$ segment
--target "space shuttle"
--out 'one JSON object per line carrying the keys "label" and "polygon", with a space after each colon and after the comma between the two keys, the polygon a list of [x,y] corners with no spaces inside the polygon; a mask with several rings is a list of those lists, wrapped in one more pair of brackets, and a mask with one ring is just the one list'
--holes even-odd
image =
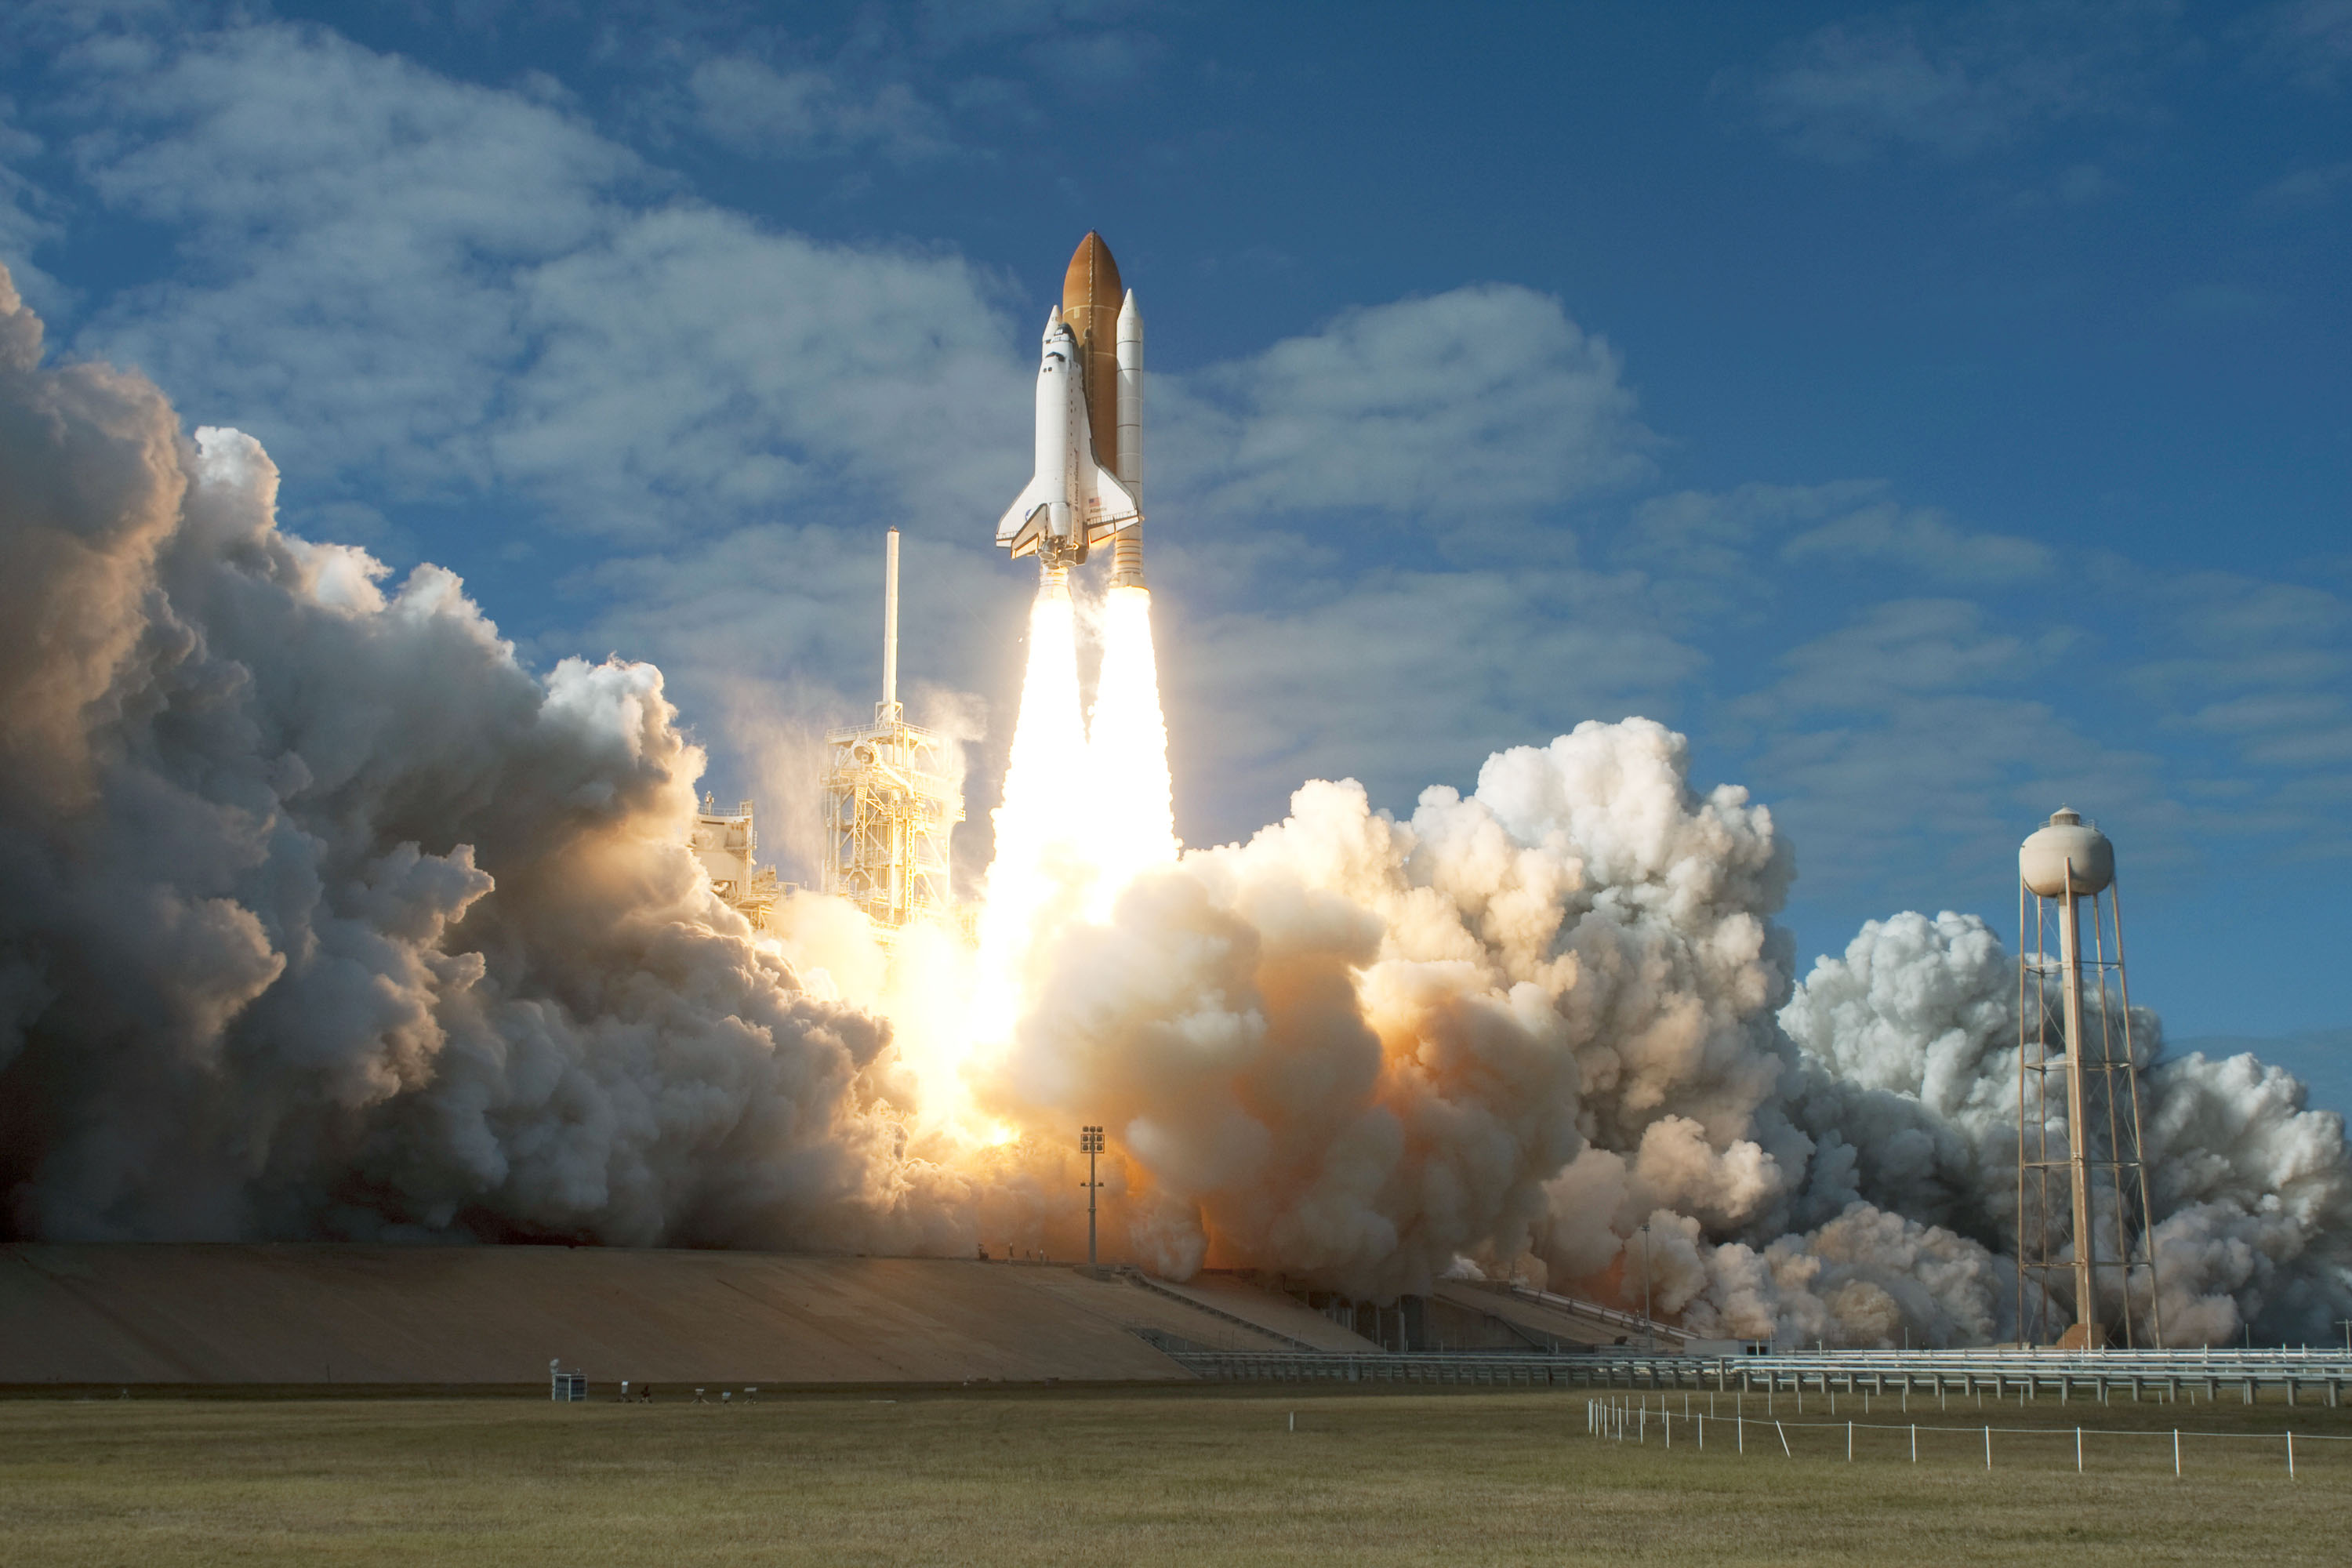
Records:
{"label": "space shuttle", "polygon": [[1097,233],[1089,232],[1080,243],[1066,273],[1063,300],[1047,318],[1035,386],[1035,442],[1034,476],[999,521],[996,542],[1016,558],[1034,553],[1048,575],[1086,563],[1097,545],[1113,544],[1113,586],[1142,586],[1140,416],[1144,328],[1133,292],[1122,287],[1115,261]]}

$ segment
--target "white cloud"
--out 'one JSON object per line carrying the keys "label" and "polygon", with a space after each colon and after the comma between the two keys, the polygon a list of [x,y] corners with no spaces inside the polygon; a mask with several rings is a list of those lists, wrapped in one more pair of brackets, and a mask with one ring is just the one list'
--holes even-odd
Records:
{"label": "white cloud", "polygon": [[515,374],[494,449],[504,472],[557,502],[574,523],[616,534],[679,535],[774,515],[781,505],[850,496],[874,515],[910,515],[983,528],[1020,482],[1029,397],[1018,352],[971,270],[959,261],[866,247],[838,247],[761,231],[735,216],[683,205],[632,217],[602,244],[549,262],[521,282],[520,309],[540,348]]}
{"label": "white cloud", "polygon": [[[2198,844],[2250,838],[2291,840],[2299,861],[2352,853],[2341,780],[2352,753],[2352,706],[2344,696],[2352,658],[2352,609],[2323,589],[2219,574],[2178,577],[2097,563],[2075,579],[2095,595],[2106,652],[2084,658],[2089,636],[2066,625],[2090,605],[2065,606],[2058,622],[1957,598],[1873,605],[1843,626],[1782,652],[1772,681],[1724,704],[1712,729],[1718,741],[1752,743],[1750,779],[1799,840],[1809,889],[1890,884],[1896,898],[1945,897],[1951,878],[2004,867],[2021,822],[2066,799],[2129,830],[2136,867],[2155,871],[2193,863]],[[2112,640],[2161,648],[2161,656],[2127,668]]]}
{"label": "white cloud", "polygon": [[1526,510],[1549,506],[1645,477],[1654,437],[1639,423],[1614,351],[1570,320],[1557,299],[1511,285],[1487,284],[1349,312],[1315,335],[1285,340],[1251,359],[1210,369],[1161,399],[1172,428],[1169,441],[1191,472],[1211,475],[1204,504],[1226,513],[1360,509],[1459,517],[1495,508]]}
{"label": "white cloud", "polygon": [[[1622,531],[1593,503],[1648,476],[1654,449],[1614,352],[1549,296],[1493,283],[1357,310],[1244,360],[1152,384],[1153,551],[1187,834],[1226,837],[1262,823],[1307,773],[1356,774],[1397,805],[1429,781],[1463,778],[1493,748],[1636,710],[1668,719],[1714,701],[1706,744],[1739,749],[1805,841],[1809,886],[1905,875],[1956,845],[2003,857],[2051,790],[2132,805],[2140,838],[2182,798],[2248,832],[2345,818],[2341,728],[2312,703],[2347,678],[2341,599],[2297,584],[2129,582],[2100,605],[2101,630],[2165,645],[2111,709],[2061,670],[2062,643],[1952,593],[2030,581],[2053,564],[2039,542],[1964,525],[1868,481],[1680,492],[1639,501]],[[340,477],[345,519],[396,531],[418,497],[509,500],[574,535],[540,552],[575,593],[572,626],[536,647],[652,656],[724,752],[766,722],[822,724],[871,701],[873,533],[887,520],[909,523],[909,671],[940,670],[1006,719],[1024,575],[977,542],[1026,464],[1032,311],[1006,314],[999,284],[951,255],[813,242],[698,202],[549,94],[468,87],[316,30],[266,26],[89,56],[79,168],[116,212],[164,226],[184,252],[172,281],[115,297],[77,346],[147,363],[196,417],[246,424],[270,442],[314,518]],[[1413,571],[1316,511],[1387,514],[1443,542],[1408,541]],[[1850,612],[1849,561],[1925,596]],[[2199,759],[2162,790],[2134,740],[2146,733]],[[1557,510],[1573,504],[1606,572],[1590,567]]]}
{"label": "white cloud", "polygon": [[[961,260],[782,236],[674,194],[669,178],[543,98],[460,84],[320,31],[257,26],[83,62],[91,98],[106,113],[76,145],[89,186],[116,209],[174,227],[189,261],[172,280],[119,296],[84,334],[84,347],[144,365],[189,406],[256,431],[308,485],[373,482],[409,500],[510,489],[541,500],[556,525],[636,540],[730,530],[821,495],[982,524],[1019,478],[1026,357],[986,283]],[[1155,444],[1214,512],[1241,514],[1341,507],[1449,514],[1540,508],[1643,476],[1649,446],[1613,353],[1542,294],[1487,285],[1370,309],[1186,383],[1156,377]]]}
{"label": "white cloud", "polygon": [[2352,160],[2296,170],[2276,179],[2256,193],[2251,204],[2258,210],[2275,213],[2318,208],[2330,205],[2346,190],[2352,187]]}
{"label": "white cloud", "polygon": [[612,192],[650,179],[633,157],[572,120],[514,95],[466,86],[323,34],[268,26],[219,34],[152,58],[114,50],[85,63],[88,100],[101,119],[73,148],[89,186],[110,206],[179,230],[186,259],[172,280],[119,295],[85,335],[85,347],[147,368],[195,416],[250,427],[298,472],[377,467],[405,486],[433,489],[493,477],[482,434],[494,421],[506,367],[529,352],[512,274],[602,237],[613,221]]}
{"label": "white cloud", "polygon": [[1040,38],[1024,52],[1044,75],[1074,96],[1097,103],[1137,89],[1161,52],[1157,40],[1148,34],[1128,31],[1108,31],[1085,35],[1057,32]]}
{"label": "white cloud", "polygon": [[860,92],[830,70],[805,67],[782,71],[747,56],[724,56],[703,60],[690,73],[686,86],[698,128],[723,145],[746,156],[784,158],[867,153],[901,162],[938,155],[950,150],[946,125],[940,114],[904,82],[887,82]]}
{"label": "white cloud", "polygon": [[[908,669],[936,668],[1009,715],[1017,607],[1027,580],[971,545],[1017,484],[1029,440],[1026,340],[961,260],[782,236],[672,193],[664,176],[542,99],[457,84],[320,33],[258,26],[92,71],[110,119],[80,150],[91,184],[118,208],[174,226],[194,262],[173,281],[114,301],[89,342],[152,367],[193,411],[255,427],[309,488],[331,473],[365,496],[526,495],[555,527],[603,537],[627,553],[555,563],[581,608],[542,654],[584,647],[658,659],[683,703],[733,738],[767,722],[819,729],[870,701],[872,537],[885,520],[909,520]],[[1171,617],[1182,614],[1187,542],[1217,533],[1192,581],[1229,573],[1241,553],[1299,563],[1316,547],[1257,532],[1263,511],[1335,504],[1446,514],[1546,506],[1642,475],[1648,445],[1612,353],[1544,295],[1492,286],[1364,310],[1199,380],[1155,379],[1155,437],[1173,454],[1154,555]],[[1201,817],[1234,832],[1261,821],[1307,771],[1358,773],[1406,797],[1441,768],[1463,775],[1494,747],[1640,707],[1660,710],[1699,664],[1621,584],[1569,571],[1385,574],[1344,563],[1294,596],[1275,578],[1229,578],[1170,667],[1179,723],[1202,756]],[[952,564],[954,596],[918,584],[922,549]]]}
{"label": "white cloud", "polygon": [[1644,500],[1635,509],[1633,524],[1622,540],[1618,552],[1624,558],[1674,575],[1749,578],[1754,575],[1757,541],[1783,531],[1793,523],[1820,519],[1853,505],[1873,500],[1885,488],[1875,481],[1846,481],[1821,486],[1793,486],[1750,483],[1723,492],[1679,491]]}
{"label": "white cloud", "polygon": [[[1301,571],[1294,592],[1254,603],[1210,595],[1190,614],[1191,547],[1181,547],[1167,602],[1164,659],[1171,741],[1187,759],[1179,808],[1192,807],[1192,829],[1228,837],[1250,830],[1304,778],[1353,776],[1367,784],[1376,803],[1402,808],[1430,783],[1465,784],[1491,751],[1565,732],[1583,719],[1673,715],[1706,658],[1666,633],[1636,581],[1568,569],[1375,570],[1326,584]],[[1266,570],[1284,571],[1276,551],[1257,557]]]}
{"label": "white cloud", "polygon": [[2074,637],[2063,628],[2029,633],[2002,626],[1984,606],[1963,599],[1895,601],[1869,606],[1846,626],[1792,647],[1779,658],[1780,679],[1725,705],[1721,735],[1754,738],[1750,780],[1793,833],[1809,887],[1837,889],[1891,883],[1893,898],[1950,900],[1952,879],[2003,866],[2024,829],[2063,800],[2131,821],[2137,862],[2154,867],[2182,855],[2182,812],[2161,784],[2165,771],[2153,754],[2117,742],[2125,731],[2084,685],[2081,661],[2067,658]]}
{"label": "white cloud", "polygon": [[2281,77],[2307,90],[2332,93],[2352,78],[2352,0],[2286,0],[2267,7],[2249,21],[2243,31],[2252,39],[2252,63],[2264,73]]}
{"label": "white cloud", "polygon": [[919,9],[924,38],[935,48],[950,49],[1011,37],[1080,32],[1091,26],[1114,23],[1148,7],[1138,0],[925,0]]}
{"label": "white cloud", "polygon": [[2143,114],[2148,83],[2176,42],[2179,5],[2172,0],[2089,0],[2041,4],[2000,0],[1962,9],[1916,6],[1826,26],[1779,52],[1764,71],[1742,84],[1760,123],[1796,152],[1829,161],[1848,163],[1894,149],[1916,150],[1957,162],[2002,146],[2046,126],[2074,121]]}
{"label": "white cloud", "polygon": [[1956,526],[1936,509],[1908,509],[1882,500],[1792,537],[1781,549],[1782,558],[1791,562],[1871,562],[1904,566],[1931,579],[1959,583],[2008,583],[2044,574],[2053,560],[2047,547],[2016,536],[1969,531]]}
{"label": "white cloud", "polygon": [[62,230],[47,194],[22,173],[22,167],[43,151],[43,142],[16,123],[15,102],[0,94],[0,262],[8,266],[19,292],[45,314],[58,313],[71,297],[62,284],[31,261],[33,251],[60,237]]}
{"label": "white cloud", "polygon": [[92,187],[117,207],[181,227],[191,262],[177,279],[120,297],[89,331],[87,346],[145,366],[187,406],[252,429],[305,476],[375,474],[409,497],[510,487],[547,503],[558,526],[639,538],[726,528],[823,489],[886,508],[936,510],[1013,483],[1023,388],[1008,330],[961,260],[819,245],[667,194],[665,178],[567,114],[523,96],[459,84],[325,34],[272,26],[215,35],[146,68],[96,76],[111,123],[85,136],[78,150]]}
{"label": "white cloud", "polygon": [[1770,561],[1818,574],[1825,564],[1887,568],[1928,584],[1962,586],[2012,583],[2050,571],[2053,558],[2047,547],[2020,537],[1963,528],[1937,509],[1902,506],[1879,481],[1853,480],[1811,486],[1747,484],[1724,492],[1681,491],[1641,502],[1615,550],[1617,559],[1656,574],[1661,590],[1696,616],[1745,623],[1764,613],[1781,590]]}
{"label": "white cloud", "polygon": [[[2352,604],[2324,589],[2219,574],[2201,574],[2154,585],[2163,657],[2145,661],[2132,674],[2133,684],[2171,728],[2217,736],[2228,746],[2236,768],[2257,787],[2232,810],[2239,818],[2284,823],[2300,814],[2297,774],[2315,769],[2338,773],[2352,760],[2352,705],[2344,695],[2352,674]],[[2316,840],[2352,847],[2340,811],[2315,811],[2298,831],[2318,830]]]}
{"label": "white cloud", "polygon": [[1932,693],[1971,689],[1993,681],[2015,681],[2044,667],[2057,649],[1990,626],[1982,606],[1963,600],[1906,600],[1872,605],[1849,626],[1790,649],[1780,661],[1789,673],[1749,703],[1778,718],[1811,710],[1885,710]]}

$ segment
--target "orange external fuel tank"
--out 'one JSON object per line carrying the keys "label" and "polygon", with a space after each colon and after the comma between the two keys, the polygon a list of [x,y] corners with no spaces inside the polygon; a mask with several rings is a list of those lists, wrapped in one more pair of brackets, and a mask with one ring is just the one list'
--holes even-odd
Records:
{"label": "orange external fuel tank", "polygon": [[1084,390],[1090,434],[1097,460],[1108,468],[1118,461],[1117,393],[1118,382],[1117,326],[1125,293],[1115,259],[1098,234],[1089,230],[1074,253],[1066,274],[1061,312],[1074,332],[1084,367]]}

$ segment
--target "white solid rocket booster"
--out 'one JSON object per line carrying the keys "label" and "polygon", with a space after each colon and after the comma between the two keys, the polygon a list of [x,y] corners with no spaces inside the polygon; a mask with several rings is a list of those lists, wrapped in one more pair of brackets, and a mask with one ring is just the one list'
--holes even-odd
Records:
{"label": "white solid rocket booster", "polygon": [[1141,509],[1142,478],[1141,433],[1144,325],[1133,289],[1126,289],[1116,329],[1117,373],[1117,475],[1128,489],[1139,514],[1135,521],[1119,530],[1114,537],[1113,585],[1144,586]]}

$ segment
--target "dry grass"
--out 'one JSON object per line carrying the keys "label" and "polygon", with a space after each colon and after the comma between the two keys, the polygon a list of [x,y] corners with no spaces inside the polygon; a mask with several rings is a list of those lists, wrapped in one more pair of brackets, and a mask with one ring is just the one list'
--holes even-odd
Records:
{"label": "dry grass", "polygon": [[[2279,1430],[2284,1409],[2039,1406],[1991,1413],[1995,1424],[2063,1426],[2050,1436],[1995,1436],[1997,1469],[1985,1473],[1978,1434],[1928,1434],[1915,1468],[1901,1434],[1864,1433],[1848,1466],[1842,1430],[1800,1429],[1792,1462],[1750,1427],[1744,1458],[1712,1424],[1704,1455],[1679,1419],[1673,1450],[1596,1442],[1585,1436],[1583,1394],[1339,1395],[1255,1390],[1242,1393],[802,1396],[734,1408],[489,1400],[0,1402],[0,1561],[11,1564],[336,1563],[2342,1563],[2352,1508],[2352,1444],[2305,1444],[2291,1486],[2279,1440],[2191,1443],[2188,1478],[2173,1480],[2168,1438],[2109,1439],[2093,1448],[2090,1476],[2074,1474],[2071,1422]],[[2298,1430],[2352,1433],[2343,1412],[2294,1412]]]}

